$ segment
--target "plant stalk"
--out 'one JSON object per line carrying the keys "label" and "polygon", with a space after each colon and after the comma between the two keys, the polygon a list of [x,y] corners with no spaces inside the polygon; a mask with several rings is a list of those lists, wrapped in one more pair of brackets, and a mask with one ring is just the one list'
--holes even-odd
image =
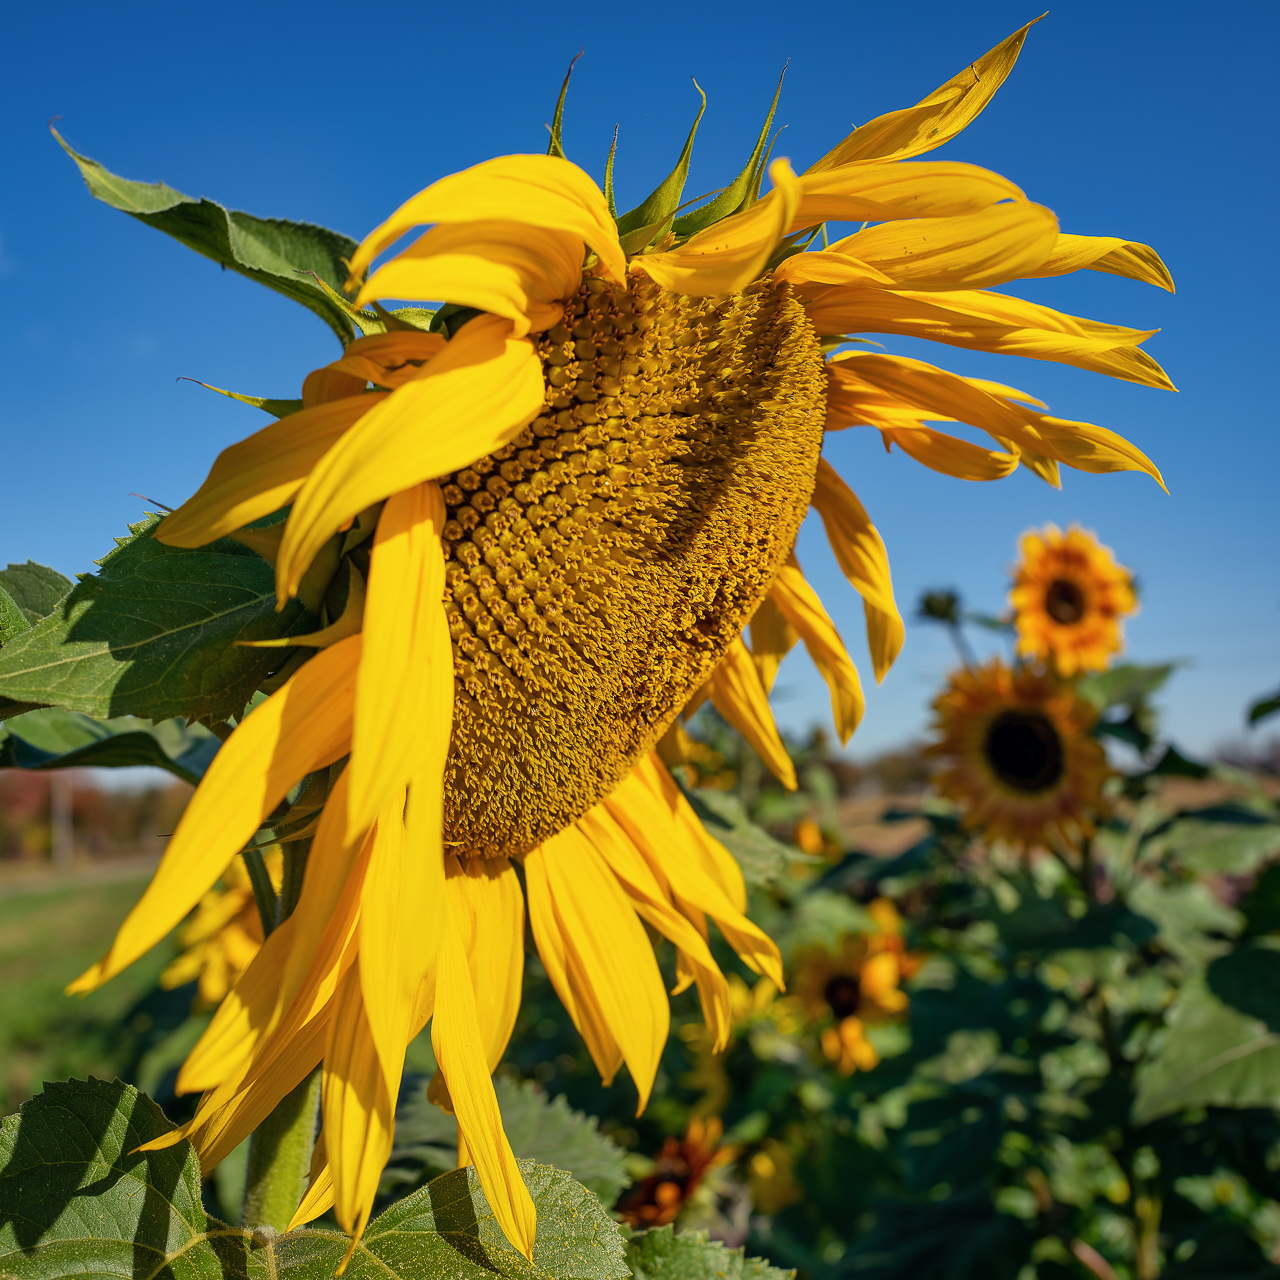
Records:
{"label": "plant stalk", "polygon": [[315,1142],[320,1098],[321,1074],[318,1066],[282,1100],[250,1137],[241,1223],[244,1227],[270,1227],[279,1232],[285,1231],[307,1188],[312,1153]]}

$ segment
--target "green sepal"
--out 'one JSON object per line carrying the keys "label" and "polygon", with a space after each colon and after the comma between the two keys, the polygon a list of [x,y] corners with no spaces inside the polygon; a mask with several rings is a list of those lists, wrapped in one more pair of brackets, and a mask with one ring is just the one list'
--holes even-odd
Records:
{"label": "green sepal", "polygon": [[614,131],[605,169],[603,191],[609,213],[616,221],[617,217],[614,188],[614,171],[618,134],[618,127],[616,124]]}
{"label": "green sepal", "polygon": [[337,290],[346,276],[346,264],[358,246],[354,240],[323,227],[280,219],[264,219],[228,209],[210,200],[189,197],[163,184],[131,181],[111,173],[99,163],[74,151],[54,128],[53,135],[77,165],[94,197],[166,233],[200,254],[297,301],[324,320],[345,346],[354,335],[349,316],[312,277]]}
{"label": "green sepal", "polygon": [[259,409],[278,419],[299,411],[304,407],[301,399],[282,400],[249,396],[219,388],[192,378],[179,379],[186,380],[219,394]]}
{"label": "green sepal", "polygon": [[56,612],[0,650],[0,696],[21,703],[62,706],[102,719],[131,714],[159,721],[179,715],[213,724],[240,715],[252,694],[290,654],[290,650],[247,648],[236,643],[314,631],[315,620],[296,599],[277,612],[273,568],[242,543],[226,537],[194,551],[166,546],[152,537],[160,518],[152,515],[130,527],[130,537],[117,539],[118,547],[99,562],[100,573],[86,574]]}
{"label": "green sepal", "polygon": [[562,125],[565,102],[572,72],[575,64],[583,55],[584,50],[580,50],[579,54],[572,59],[567,70],[557,102],[552,123],[549,128],[550,138],[547,155],[567,159],[562,144]]}
{"label": "green sepal", "polygon": [[688,237],[745,208],[753,201],[760,184],[769,131],[775,114],[786,69],[784,65],[769,112],[754,149],[746,165],[730,185],[723,190],[712,202],[675,220],[672,229],[678,237]]}
{"label": "green sepal", "polygon": [[617,219],[619,238],[643,228],[661,228],[679,209],[697,130],[706,106],[706,97],[695,79],[694,84],[700,95],[702,103],[675,168],[641,205]]}
{"label": "green sepal", "polygon": [[48,567],[29,560],[24,564],[9,563],[0,573],[0,586],[15,603],[29,622],[34,623],[49,615],[72,588],[72,582],[63,575]]}

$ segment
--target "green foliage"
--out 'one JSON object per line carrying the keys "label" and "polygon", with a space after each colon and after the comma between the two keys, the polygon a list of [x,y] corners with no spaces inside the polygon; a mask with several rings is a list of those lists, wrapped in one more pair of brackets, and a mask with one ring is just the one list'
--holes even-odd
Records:
{"label": "green foliage", "polygon": [[748,887],[759,887],[771,882],[784,871],[789,861],[796,859],[804,860],[806,855],[781,843],[750,818],[741,799],[730,793],[715,791],[690,791],[685,788],[685,795],[710,834],[728,850],[739,864]]}
{"label": "green foliage", "polygon": [[29,629],[30,623],[25,614],[7,591],[0,587],[0,647]]}
{"label": "green foliage", "polygon": [[357,246],[355,240],[322,227],[279,219],[265,219],[226,209],[212,200],[191,198],[159,182],[151,184],[120,178],[95,161],[76,152],[53,130],[55,138],[77,165],[93,197],[168,234],[196,252],[302,304],[325,321],[344,345],[357,335],[347,306],[332,291],[340,290],[347,274],[343,259],[351,258]]}
{"label": "green foliage", "polygon": [[631,1236],[625,1243],[625,1258],[635,1280],[701,1280],[705,1277],[714,1277],[718,1280],[794,1280],[794,1271],[781,1270],[758,1258],[746,1257],[743,1248],[729,1249],[722,1242],[710,1240],[705,1231],[693,1231],[676,1234],[671,1226],[665,1226]]}
{"label": "green foliage", "polygon": [[[563,1096],[551,1099],[532,1082],[501,1078],[494,1082],[503,1123],[514,1153],[519,1157],[564,1170],[594,1193],[606,1205],[612,1204],[628,1181],[622,1149],[597,1131],[597,1118],[572,1110]],[[427,1099],[425,1085],[397,1110],[396,1146],[383,1177],[382,1191],[403,1194],[403,1188],[419,1184],[427,1172],[452,1168],[456,1161],[456,1120]]]}
{"label": "green foliage", "polygon": [[179,718],[155,724],[132,716],[100,721],[81,713],[50,707],[29,712],[8,721],[0,731],[0,766],[42,771],[56,768],[149,766],[160,768],[193,785],[199,781],[220,745],[219,739],[198,723],[187,727]]}
{"label": "green foliage", "polygon": [[58,603],[72,588],[73,583],[55,570],[29,560],[24,564],[9,563],[0,574],[0,588],[12,599],[29,623],[34,623],[53,612]]}
{"label": "green foliage", "polygon": [[0,650],[0,694],[18,703],[55,704],[106,720],[127,714],[161,721],[179,715],[212,723],[243,714],[246,703],[266,677],[292,655],[290,650],[246,648],[239,642],[299,634],[314,628],[315,621],[296,600],[277,613],[272,566],[241,544],[226,538],[192,551],[165,546],[152,536],[159,519],[153,516],[130,527],[131,535],[100,561],[101,572],[83,577],[59,609]]}
{"label": "green foliage", "polygon": [[[348,1244],[340,1232],[305,1228],[282,1236],[231,1227],[207,1216],[202,1206],[199,1166],[190,1144],[184,1141],[158,1152],[138,1152],[137,1147],[173,1129],[156,1105],[128,1085],[91,1080],[53,1084],[6,1121],[0,1135],[0,1272],[32,1280],[65,1275],[172,1275],[177,1280],[199,1277],[316,1280],[333,1274]],[[472,1169],[451,1172],[403,1200],[371,1223],[345,1274],[356,1280],[391,1275],[406,1280],[447,1275],[468,1278],[545,1276],[565,1280],[622,1280],[626,1275],[620,1233],[591,1193],[558,1170],[524,1161],[521,1168],[539,1216],[533,1267],[514,1251],[497,1226]]]}

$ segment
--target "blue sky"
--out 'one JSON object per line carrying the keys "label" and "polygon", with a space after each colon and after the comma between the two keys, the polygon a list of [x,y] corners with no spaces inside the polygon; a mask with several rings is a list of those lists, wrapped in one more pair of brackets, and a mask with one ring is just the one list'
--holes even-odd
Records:
{"label": "blue sky", "polygon": [[[724,185],[749,153],[784,61],[791,59],[777,122],[788,125],[776,150],[802,169],[857,123],[916,101],[1033,16],[1034,6],[1002,1],[804,8],[747,3],[425,5],[398,0],[376,6],[231,0],[216,9],[141,3],[24,6],[6,24],[12,57],[0,93],[0,281],[12,301],[0,317],[5,473],[0,556],[83,572],[144,509],[132,490],[174,505],[195,489],[216,452],[266,420],[179,377],[271,397],[296,396],[302,375],[335,356],[335,340],[313,315],[93,200],[44,126],[55,115],[70,144],[126,177],[157,181],[258,214],[315,221],[359,237],[430,180],[496,154],[541,150],[564,67],[581,46],[564,126],[568,155],[598,178],[617,123],[619,207],[639,202],[670,168],[698,105],[692,75],[709,94],[688,193]],[[1241,731],[1244,705],[1280,682],[1276,415],[1274,51],[1280,15],[1275,3],[1061,2],[1032,31],[1018,66],[980,120],[935,156],[976,162],[1009,176],[1077,233],[1120,235],[1156,245],[1178,281],[1178,296],[1095,272],[1008,289],[1071,313],[1161,332],[1146,345],[1181,388],[1176,396],[1061,366],[889,339],[888,349],[1026,388],[1061,416],[1097,422],[1127,435],[1162,466],[1171,495],[1143,476],[1066,474],[1061,494],[1023,472],[997,484],[964,484],[884,451],[870,430],[843,432],[828,452],[884,532],[904,614],[927,586],[957,586],[974,609],[999,610],[1019,533],[1049,520],[1092,527],[1140,577],[1144,604],[1127,630],[1134,659],[1189,661],[1163,699],[1167,726],[1184,748],[1202,751]],[[943,635],[911,622],[903,655],[869,705],[851,750],[864,755],[923,732],[929,700],[952,659]],[[814,528],[805,526],[799,556],[862,667],[861,610]],[[778,718],[795,729],[828,719],[824,688],[804,658],[789,659],[780,678]]]}

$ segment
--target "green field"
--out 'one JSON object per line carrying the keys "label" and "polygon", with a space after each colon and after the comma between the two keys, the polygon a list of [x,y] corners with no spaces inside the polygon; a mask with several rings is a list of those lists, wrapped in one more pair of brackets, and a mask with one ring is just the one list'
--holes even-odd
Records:
{"label": "green field", "polygon": [[42,885],[14,885],[0,880],[0,1114],[8,1114],[39,1089],[43,1080],[95,1075],[111,1079],[132,1050],[133,1036],[122,1034],[118,1019],[151,987],[172,953],[167,946],[160,946],[100,990],[84,998],[65,997],[62,987],[100,956],[150,878],[151,869],[131,867],[109,877],[97,868],[86,871],[81,881],[69,878]]}

